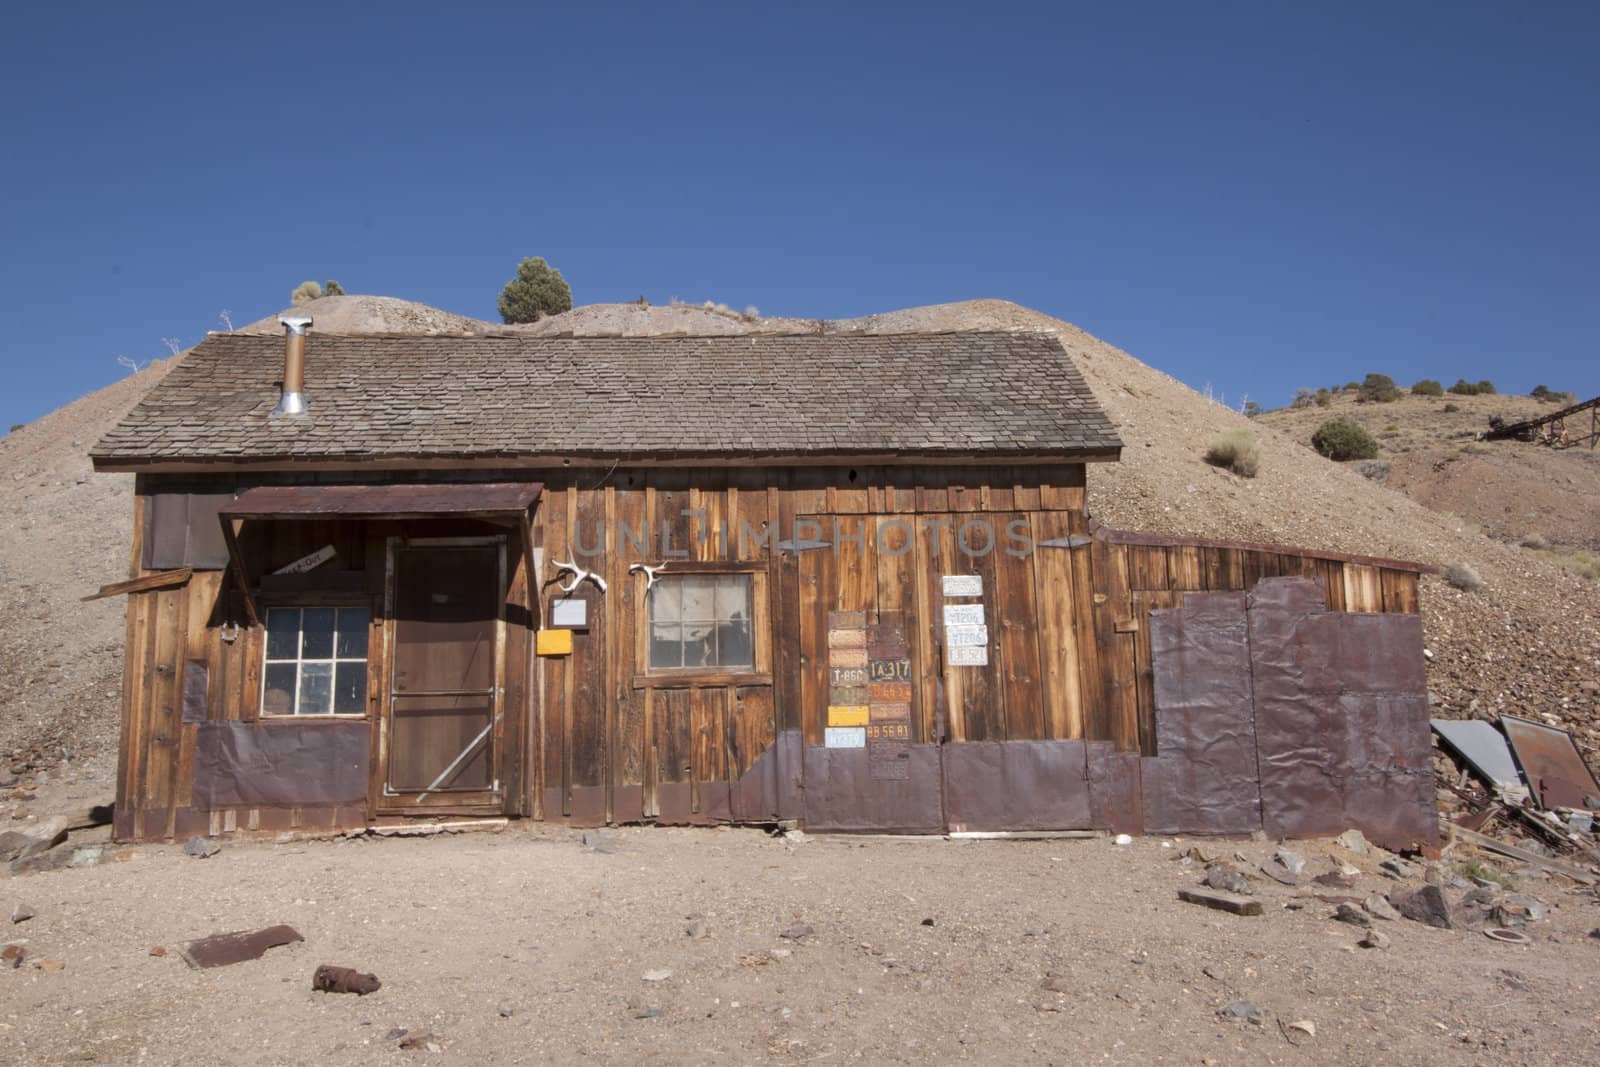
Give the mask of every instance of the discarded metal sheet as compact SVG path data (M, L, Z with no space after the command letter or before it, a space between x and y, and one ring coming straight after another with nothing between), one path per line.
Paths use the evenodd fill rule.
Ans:
M960 625L945 627L945 641L947 648L986 646L989 642L989 632L987 627L982 625Z
M1241 593L1204 593L1185 596L1182 608L1151 612L1150 628L1156 720L1156 756L1140 766L1145 828L1150 832L1240 834L1262 828L1260 795L1253 785L1257 770L1245 594Z
M825 747L832 749L842 749L865 748L865 727L836 727L830 726L825 729Z
M213 935L187 942L180 954L191 967L202 969L224 966L259 958L270 948L305 940L296 930L287 925L278 925L254 931L242 931Z
M365 722L307 722L281 721L264 724L233 721L207 721L197 726L192 804L203 810L256 806L301 807L362 802L366 801L370 747L370 726Z
M947 632L954 627L984 626L985 620L984 607L980 604L944 604L943 609L943 620Z
M828 710L828 727L853 727L866 725L869 721L869 710L867 704L859 705L829 705Z
M1560 729L1517 717L1501 716L1501 723L1517 761L1537 801L1545 808L1585 808L1589 797L1600 799L1600 785L1576 748L1569 733Z
M1446 747L1456 754L1481 778L1499 789L1519 789L1522 785L1521 776L1505 736L1490 723L1480 720L1457 720L1431 719L1430 726Z
M978 575L942 575L941 580L941 586L942 596L946 598L961 597L979 597L983 596L982 577Z
M1092 824L1085 742L1074 740L1045 741L959 742L944 746L945 801L949 828L954 831L1041 830L1088 829Z
M950 666L986 666L989 662L987 645L949 647L946 651L946 663Z
M1255 723L1264 829L1274 836L1328 836L1354 826L1380 845L1395 849L1438 839L1420 616L1407 614L1358 614L1326 611L1322 584L1303 578L1268 578L1249 592L1249 647L1254 687Z
M805 766L804 819L808 831L942 833L944 829L940 784L940 745L914 744L907 749L907 777L893 780L873 778L866 750L806 747L804 757Z

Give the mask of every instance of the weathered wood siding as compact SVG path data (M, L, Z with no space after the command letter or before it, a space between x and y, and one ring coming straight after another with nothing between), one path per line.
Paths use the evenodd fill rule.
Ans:
M1084 469L1080 464L1007 468L641 469L482 473L482 480L534 479L547 487L534 512L533 538L543 571L531 576L516 531L480 521L401 523L302 521L247 523L241 543L250 573L259 576L329 543L340 553L336 569L276 583L284 595L328 592L370 604L369 709L377 750L386 682L385 562L387 538L502 533L507 546L504 720L495 738L506 813L585 824L647 820L694 822L773 817L741 805L739 783L787 731L822 745L828 705L829 614L854 611L904 627L912 663L912 742L1085 739L1155 755L1148 612L1178 605L1184 592L1245 589L1264 576L1307 575L1325 583L1330 609L1369 612L1416 612L1416 570L1293 550L1125 534L1096 527L1084 513ZM366 806L199 811L191 804L196 723L182 721L184 678L190 662L206 667L206 718L249 721L259 714L264 633L260 626L241 625L235 640L225 640L224 623L244 622L243 605L232 571L197 571L186 585L129 595L117 833L124 838L180 837L190 833L352 827L380 814L381 752L375 750ZM756 593L755 668L741 673L663 678L646 669L645 577L629 566L667 561L669 568L750 572ZM943 656L941 577L977 574L991 643L986 667L951 667ZM554 561L571 559L605 579L609 593L586 581L571 594L588 602L589 626L575 633L571 656L534 657L531 634L559 592ZM140 477L129 578L143 577L143 510L151 495L171 489L157 476ZM247 483L362 480L321 476L256 476ZM828 548L795 546L814 528ZM186 491L217 490L223 477L197 487L189 476ZM988 529L1001 540L987 553L979 549ZM1011 536L1042 547L1018 554Z

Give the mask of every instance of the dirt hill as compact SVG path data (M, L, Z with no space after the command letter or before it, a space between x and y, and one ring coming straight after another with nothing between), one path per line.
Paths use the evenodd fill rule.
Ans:
M1597 586L1547 560L1482 534L1475 523L1430 510L1407 496L1321 457L1301 442L1299 426L1249 421L1075 326L1005 301L979 300L835 321L763 318L713 306L594 305L518 329L538 333L703 333L856 330L883 332L993 328L1052 331L1076 360L1127 443L1122 463L1095 466L1090 473L1090 508L1103 520L1122 527L1298 545L1474 567L1484 586L1471 594L1428 578L1422 592L1433 689L1443 715L1524 714L1573 727L1591 758L1600 755L1600 613L1595 607ZM81 605L76 598L126 574L131 478L91 474L84 452L167 368L161 363L21 429L0 444L0 563L5 577L0 632L7 696L0 728L0 754L48 738L107 769L114 760L123 603L120 599ZM506 328L385 297L331 297L299 307L328 332L474 332ZM1212 437L1236 427L1254 429L1265 454L1259 477L1247 480L1205 464L1200 457ZM274 315L246 329L278 330Z

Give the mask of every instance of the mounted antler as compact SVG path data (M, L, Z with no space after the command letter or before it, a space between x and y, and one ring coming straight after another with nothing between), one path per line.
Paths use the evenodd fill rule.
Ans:
M569 584L560 586L563 593L571 594L584 580L594 581L602 593L607 593L607 584L604 579L594 572L581 568L574 562L569 561L551 560L552 564L556 569L558 573L571 573L573 576Z
M665 563L653 567L638 562L629 566L629 573L643 572L647 580L646 593L648 594L658 580L658 576L666 567Z

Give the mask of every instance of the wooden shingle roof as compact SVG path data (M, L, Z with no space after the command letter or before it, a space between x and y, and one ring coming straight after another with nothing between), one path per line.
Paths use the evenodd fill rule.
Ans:
M844 334L681 337L361 336L310 334L306 350L307 416L270 418L283 371L282 337L217 333L193 350L91 452L102 470L193 463L321 462L422 459L485 460L552 457L643 460L826 456L1116 458L1122 443L1075 366L1053 335L1004 332L882 335Z

